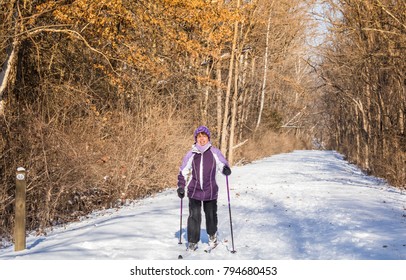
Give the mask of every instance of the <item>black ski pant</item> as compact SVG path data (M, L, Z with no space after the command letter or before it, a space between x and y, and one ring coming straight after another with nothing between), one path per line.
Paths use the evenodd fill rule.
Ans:
M187 234L189 243L198 243L200 239L201 221L201 209L203 203L203 208L205 215L206 224L206 228L208 235L214 235L217 231L218 220L217 217L217 200L206 201L202 201L189 198L189 214L187 226Z

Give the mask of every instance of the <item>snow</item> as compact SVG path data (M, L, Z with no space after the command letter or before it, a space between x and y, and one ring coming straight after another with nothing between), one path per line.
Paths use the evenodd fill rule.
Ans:
M219 173L220 190L218 204L219 227L218 236L221 243L210 253L204 253L203 249L208 240L205 228L204 214L202 219L201 242L197 251L187 255L185 250L186 244L187 199L183 199L183 210L182 229L180 233L180 201L173 187L153 196L129 203L121 208L97 212L78 222L50 229L46 236L28 235L26 249L15 253L13 245L0 250L0 267L8 260L136 260L140 262L174 260L182 253L187 260L217 260L240 264L244 261L251 261L270 260L280 261L305 260L400 260L404 266L406 258L406 197L404 192L389 185L383 180L366 175L355 166L349 163L336 151L296 151L259 160L247 165L233 167L229 177L230 203L228 203L225 177ZM231 236L229 213L230 208L232 217L233 240ZM183 244L178 244L180 234ZM232 255L233 242L236 253Z

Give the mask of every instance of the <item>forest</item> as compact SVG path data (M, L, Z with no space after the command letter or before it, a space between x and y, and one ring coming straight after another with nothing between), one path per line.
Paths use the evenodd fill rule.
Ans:
M367 173L386 179L391 185L406 189L406 0L91 0L0 0L0 235L2 240L11 240L13 236L16 169L21 166L27 170L27 230L41 235L46 228L74 221L96 210L118 207L125 201L152 195L166 188L175 187L178 170L183 156L193 144L193 130L202 123L211 129L213 145L219 147L233 167L270 155L300 149L335 149Z

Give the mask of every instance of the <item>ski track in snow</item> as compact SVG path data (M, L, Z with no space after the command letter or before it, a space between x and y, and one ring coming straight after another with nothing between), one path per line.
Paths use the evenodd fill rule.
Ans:
M204 253L208 240L205 228L204 214L202 219L201 242L197 251L186 254L187 198L183 202L183 219L181 232L179 232L180 201L177 197L175 187L148 198L133 202L122 208L97 212L79 222L50 230L46 236L27 236L27 250L15 252L12 246L0 250L0 260L13 259L73 260L88 259L100 260L107 259L174 260L181 254L187 259L220 260L334 260L406 260L406 196L401 190L393 188L380 179L364 175L357 167L346 162L340 154L332 151L296 151L259 160L247 165L235 167L229 179L235 255L231 253L232 244L225 176L219 175L220 190L218 204L219 229L218 236L220 243L211 253ZM182 244L178 244L180 233Z

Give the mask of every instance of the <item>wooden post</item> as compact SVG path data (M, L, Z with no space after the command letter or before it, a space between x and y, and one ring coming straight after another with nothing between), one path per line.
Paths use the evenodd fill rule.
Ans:
M26 249L26 171L23 167L18 167L16 175L16 187L15 210L15 230L14 234L15 242L15 251L18 251Z

